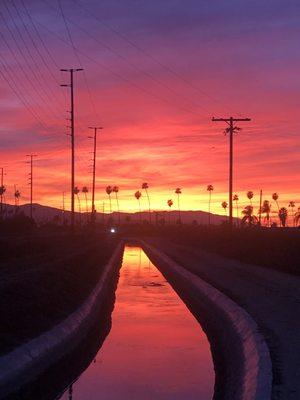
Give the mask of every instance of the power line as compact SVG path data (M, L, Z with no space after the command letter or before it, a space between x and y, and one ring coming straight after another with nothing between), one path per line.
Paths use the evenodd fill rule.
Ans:
M34 83L24 68L19 61L15 51L9 44L5 39L6 43L16 62L19 68L22 72L26 80L29 84L35 93L39 98L47 109L49 105L49 101L45 100L37 88L36 84ZM26 58L22 49L18 42L18 41L8 25L6 20L2 13L0 13L5 25L11 36L28 69L32 72L32 69ZM52 116L45 112L45 113L48 118ZM2 34L2 38L4 37Z
M21 0L23 7L27 16L30 21L33 28L41 44L48 56L50 60L53 64L55 67L57 71L58 69L59 71L60 67L51 53L44 41L42 36L37 28L35 23L24 1L25 0ZM63 96L66 103L66 96L64 91L60 91ZM50 71L52 71L51 68Z
M52 106L51 102L47 101L47 97L49 97L48 90L48 86L43 77L38 64L37 64L32 52L25 39L25 35L23 35L15 20L13 15L5 0L3 2L3 3L8 14L13 24L15 30L18 34L20 41L24 45L25 52L20 44L19 46L19 40L17 40L13 32L9 27L7 23L6 25L10 32L13 37L19 51L24 60L27 64L36 82L41 88L42 96L39 92L40 97L45 104L47 104L47 109L51 109L54 116L56 115L56 118L59 119L57 112ZM28 63L27 54L35 67L31 68L29 61Z
M76 47L76 51L92 62L96 64L113 75L114 76L123 81L142 92L155 99L170 105L174 108L174 106L182 111L198 116L202 116L198 113L184 107L171 103L169 100L155 94L142 87L131 81L127 78L113 71L108 67L104 64L100 63L100 62ZM41 26L51 34L55 36L62 42L69 46L71 45L57 34L44 25L37 21L37 23Z
M37 63L33 54L25 39L25 35L23 35L15 20L13 15L5 0L3 3L10 18L13 24L14 28L17 32L22 43L23 43L25 51L19 45L19 41L17 41L18 48L23 58L29 66L30 64L27 59L27 54L28 54L33 63L34 67L32 70L31 66L30 69L36 81L39 85L42 91L43 95L47 99L49 96L49 86L46 82L48 81L44 77L41 69ZM53 108L51 103L46 101L47 105L47 109L51 108L53 115L58 116L57 111ZM55 105L57 102L56 95L54 96L55 100ZM25 30L28 35L27 28L25 24ZM16 7L15 8L18 14L18 11ZM19 18L22 22L20 15ZM13 5L14 7L14 2ZM24 27L24 22L23 25Z
M25 107L30 113L44 129L47 129L47 127L38 115L37 116L33 110L32 111L26 99L20 94L18 92L13 86L9 80L4 74L2 70L0 68L0 74L5 82L7 83L10 88L17 97ZM7 74L9 72L4 64L2 64L2 65L6 71ZM11 79L12 81L13 83L13 79Z
M30 31L16 5L14 0L12 0L12 3L15 10L27 34L35 50L46 69L54 82L58 85L59 83L48 64L36 43ZM51 94L55 101L55 103L61 101L57 99L57 96L52 89L51 86L46 86L49 87L49 92L51 92ZM41 75L44 80L46 78L45 77L43 73L41 71Z
M110 46L103 42L73 21L64 15L64 21L67 28L67 22L68 21L74 26L89 37L109 51L124 62L131 68L139 73L144 75L157 84L162 87L166 89L180 98L190 103L193 107L200 108L209 114L211 112L205 107L197 103L178 92L165 83L158 79L149 72L145 71L138 67L127 59L127 58L120 54ZM73 50L78 60L78 56L74 48L74 44L72 40ZM53 10L57 10L48 4L47 0L43 1L50 6ZM68 28L69 35L70 37L70 32Z
M87 77L82 65L81 59L78 54L67 22L67 18L65 16L62 5L60 0L58 0L58 2L61 13L70 43L72 47L73 51L74 54L80 66L83 70L83 74L85 83L88 93L90 102L95 115L99 118L92 96L90 88L88 82Z
M145 50L139 45L127 37L126 35L110 25L91 12L77 0L73 0L74 3L84 10L85 10L87 14L99 23L104 26L141 53L143 54L169 73L181 81L195 90L202 95L223 106L230 111L228 107L219 100L203 90L184 77L182 77L179 73L163 63L155 57L152 54Z

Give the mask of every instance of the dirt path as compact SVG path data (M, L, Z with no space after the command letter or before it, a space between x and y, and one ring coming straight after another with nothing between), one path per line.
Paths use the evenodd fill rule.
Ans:
M173 244L160 238L147 240L162 250L177 262L192 272L198 275L222 291L247 310L256 321L265 338L270 350L273 367L273 400L295 400L300 398L300 318L300 278L257 266L249 265L233 260L228 259L193 248Z

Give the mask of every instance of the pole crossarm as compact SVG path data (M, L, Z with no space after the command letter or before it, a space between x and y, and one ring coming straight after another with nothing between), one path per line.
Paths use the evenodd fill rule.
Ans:
M229 121L238 122L244 121L248 122L252 120L249 118L232 118L234 117L226 118L217 118L213 117L212 120L214 122L231 122Z

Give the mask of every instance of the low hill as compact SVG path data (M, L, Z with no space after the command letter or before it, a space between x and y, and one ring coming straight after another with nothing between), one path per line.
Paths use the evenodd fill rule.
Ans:
M189 224L193 223L202 224L208 224L209 213L204 211L192 211L182 210L179 215L179 211L151 211L151 223L169 223L174 224L181 218L182 223ZM37 223L44 223L52 221L61 222L70 218L70 211L66 211L64 212L60 209L35 203L33 206L33 217ZM106 222L116 223L120 220L121 223L135 223L149 221L149 212L134 213L122 212L114 212L110 214L97 213L97 222ZM18 207L8 204L3 204L3 212L4 218L10 218L17 212L21 212L30 217L30 204L25 204ZM226 221L227 217L225 215L211 214L210 220L212 224L218 225ZM84 222L88 220L90 214L84 213L80 214L76 211L76 220Z

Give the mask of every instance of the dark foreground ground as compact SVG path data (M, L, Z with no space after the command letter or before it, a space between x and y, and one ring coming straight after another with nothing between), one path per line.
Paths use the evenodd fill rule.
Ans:
M116 228L124 238L131 237L145 238L187 269L199 276L226 294L248 311L255 320L265 338L270 350L273 368L273 400L294 400L300 398L300 351L300 317L300 229L235 229L231 231L225 226L209 227L190 225L154 226L136 224ZM99 226L94 236L86 226L73 237L60 226L53 230L45 229L33 229L30 234L25 230L17 234L12 232L5 236L0 236L0 288L1 292L0 307L1 317L0 354L4 354L22 343L50 328L65 318L81 304L93 288L116 245L117 236L108 234L108 226L104 227Z
M49 329L65 318L81 304L91 291L99 278L103 267L111 255L115 247L114 239L102 233L92 233L84 230L71 237L69 233L61 231L49 232L42 230L35 230L31 234L0 236L0 290L1 294L0 305L1 324L0 339L0 354L4 354L15 347Z

